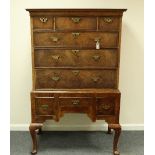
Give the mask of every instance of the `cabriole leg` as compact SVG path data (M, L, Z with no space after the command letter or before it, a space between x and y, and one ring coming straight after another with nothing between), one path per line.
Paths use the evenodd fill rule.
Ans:
M31 133L32 143L32 152L30 153L35 154L37 153L37 141L36 134L37 134L36 130L40 130L43 125L44 124L36 123L31 123L29 127L30 135Z
M120 155L118 148L118 143L121 132L121 126L118 124L109 124L109 126L112 130L113 128L115 132L114 136L113 145L113 154L116 155Z

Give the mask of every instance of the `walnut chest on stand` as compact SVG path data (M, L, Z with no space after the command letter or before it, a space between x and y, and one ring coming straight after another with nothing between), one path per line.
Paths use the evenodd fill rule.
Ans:
M32 68L33 88L31 94L31 116L32 118L30 126L30 131L32 138L33 145L32 154L37 153L36 129L40 132L44 122L51 119L58 121L66 113L85 113L94 122L97 120L105 120L108 124L108 133L111 133L112 128L115 132L113 146L113 155L119 155L118 146L118 141L121 131L121 127L119 123L120 99L120 91L118 90L119 74L120 51L121 35L122 17L123 13L127 9L25 9L30 12L31 28L32 58Z

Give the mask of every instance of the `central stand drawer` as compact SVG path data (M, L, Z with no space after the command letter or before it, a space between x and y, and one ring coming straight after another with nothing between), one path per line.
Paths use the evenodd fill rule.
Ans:
M91 97L60 97L59 100L59 104L61 111L66 112L77 112L81 113L88 112L89 110L92 106L93 101Z

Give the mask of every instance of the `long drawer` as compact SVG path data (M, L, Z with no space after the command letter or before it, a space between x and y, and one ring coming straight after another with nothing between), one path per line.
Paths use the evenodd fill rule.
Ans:
M35 50L34 57L34 61L35 67L117 67L117 57L118 53L117 50L76 50L53 50L49 49L47 50Z
M98 41L100 45L100 48L113 48L118 47L118 33L112 32L103 32L105 33L97 32L81 32L61 33L39 32L34 32L34 46L42 46L61 47L68 47L91 48L96 48L96 42Z
M60 69L39 69L35 70L35 88L38 89L43 89L62 88L105 88L116 88L117 71L115 70L82 70Z

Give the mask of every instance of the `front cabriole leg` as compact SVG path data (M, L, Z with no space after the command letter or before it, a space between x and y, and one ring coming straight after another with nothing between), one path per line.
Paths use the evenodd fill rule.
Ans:
M29 130L31 135L32 141L32 146L33 144L32 148L32 152L30 153L35 154L37 153L37 140L36 136L37 132L36 131L41 129L43 125L44 124L38 123L31 123L29 127Z
M120 155L118 148L118 143L121 132L121 128L120 124L109 124L109 128L114 130L115 132L113 143L113 154L116 155Z

